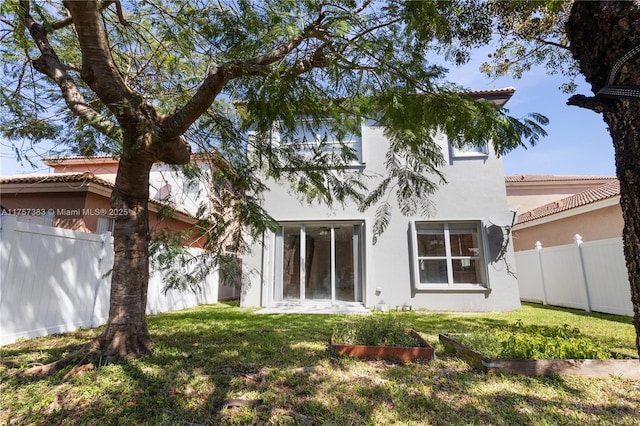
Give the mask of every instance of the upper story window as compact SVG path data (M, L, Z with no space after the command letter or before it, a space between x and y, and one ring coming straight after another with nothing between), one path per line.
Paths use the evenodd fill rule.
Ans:
M115 219L113 217L105 216L98 216L96 231L97 234L102 234L106 232L114 232L115 223Z
M450 150L453 158L486 158L490 152L486 143L478 146L469 144L460 147L456 147L454 143L450 143Z
M183 183L183 192L186 194L196 194L199 192L200 188L200 184L198 180L192 179L185 179Z
M468 222L420 222L412 223L413 249L414 253L413 262L415 284L417 289L469 289L486 287L485 261L483 251L481 224L478 220Z
M319 152L330 155L340 155L344 147L349 148L355 158L349 163L352 165L360 165L364 163L362 148L362 140L360 136L350 133L345 134L342 138L338 137L332 128L332 122L328 120L322 122L317 126L311 126L310 121L300 120L299 124L294 131L285 135L278 132L274 132L274 139L280 143L286 143L296 146L300 154L311 157Z

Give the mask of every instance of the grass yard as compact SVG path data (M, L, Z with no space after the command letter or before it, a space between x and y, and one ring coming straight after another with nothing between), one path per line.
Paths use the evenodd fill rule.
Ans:
M275 424L328 425L404 424L411 425L508 425L523 424L546 425L640 425L640 383L619 378L591 379L572 377L534 377L476 373L460 360L445 355L437 339L438 333L464 333L508 326L519 319L525 324L578 327L583 335L610 349L635 354L635 337L630 318L524 304L522 310L500 314L448 314L413 311L399 313L437 349L437 360L427 363L400 364L331 357L326 348L333 329L345 318L339 315L252 315L253 310L240 308L232 304L218 304L148 317L149 326L155 342L154 355L137 359L95 360L95 367L82 375L62 380L71 367L43 380L18 374L30 366L53 361L70 353L97 334L100 330L86 330L21 342L0 348L0 424L71 425L155 424L166 425Z

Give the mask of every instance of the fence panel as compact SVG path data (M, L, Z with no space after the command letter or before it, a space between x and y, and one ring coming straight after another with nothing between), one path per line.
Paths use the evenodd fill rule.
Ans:
M2 215L0 225L0 345L11 343L20 338L29 338L68 331L83 327L94 327L105 323L108 317L111 278L110 271L113 265L113 237L108 233L101 235L80 232L28 223L18 222L14 216ZM160 273L152 272L149 284L147 313L155 313L218 302L218 280L216 271L212 271L207 278L200 293L171 290L166 295L162 293L164 279Z
M527 301L541 303L546 302L542 280L539 255L537 250L530 250L525 252L521 252L516 255L517 271L518 282L520 293L520 299Z
M588 309L587 301L585 295L584 283L580 260L579 253L574 245L567 245L547 248L543 248L540 253L547 304L579 309Z
M633 316L630 286L624 256L622 238L603 240L582 243L584 264L591 302L591 309L595 311Z
M630 298L630 290L624 257L621 238L611 239L516 252L515 256L521 300L538 301L552 305L623 315L634 315Z
M0 326L3 336L8 334L10 339L43 335L68 331L84 326L89 327L93 325L93 303L96 287L100 285L98 269L99 252L102 248L102 238L98 235L82 233L30 223L16 221L14 217L4 222L12 232L8 236L3 233L2 246L3 256L2 295L0 302Z

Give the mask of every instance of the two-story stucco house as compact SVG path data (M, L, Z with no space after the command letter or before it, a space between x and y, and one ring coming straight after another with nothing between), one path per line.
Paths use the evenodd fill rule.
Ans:
M489 146L460 150L452 148L445 136L437 139L447 162L441 170L448 181L433 196L434 210L430 216L403 216L396 206L386 231L374 241L373 232L375 208L360 212L355 204L329 208L319 204L302 204L297 197L291 194L288 185L269 180L264 208L280 225L276 232L267 232L242 259L248 278L242 292L241 305L294 311L306 306L312 309L325 305L328 312L337 306L370 308L407 306L439 311L501 311L519 308L520 304L517 281L513 273L515 268L509 234L508 211L502 162ZM349 143L359 158L352 172L383 176L385 156L389 142L379 127L363 124L359 135ZM474 92L474 96L491 100L503 106L516 90L508 89Z

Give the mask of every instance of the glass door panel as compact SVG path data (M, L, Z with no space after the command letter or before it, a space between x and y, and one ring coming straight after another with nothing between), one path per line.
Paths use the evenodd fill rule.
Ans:
M354 234L352 225L347 225L334 228L335 236L335 294L336 300L352 302L356 300L356 281L358 274L356 274L356 265L354 261Z
M362 224L340 223L337 224L299 224L282 226L276 235L276 259L274 289L274 300L335 300L349 302L362 302Z
M306 232L305 261L306 270L305 281L305 299L331 299L331 287L332 283L331 264L331 226L320 226L308 225L304 227Z
M282 232L283 243L282 264L282 295L283 299L300 299L300 256L301 252L300 241L300 226L285 226Z

